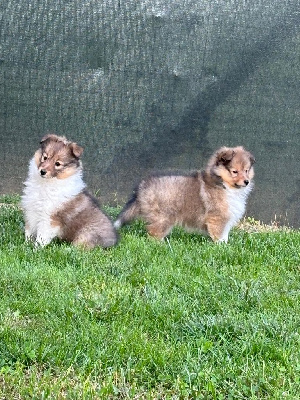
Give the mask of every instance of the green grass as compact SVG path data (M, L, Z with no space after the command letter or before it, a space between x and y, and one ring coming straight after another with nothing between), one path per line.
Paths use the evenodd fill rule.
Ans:
M0 198L0 351L0 399L249 399L298 399L300 391L300 320L299 316L300 296L300 231L275 229L234 229L227 244L213 244L208 238L175 230L167 242L158 242L147 237L143 224L138 222L122 229L120 244L113 249L85 251L64 243L55 242L44 248L36 248L24 241L22 213L17 206L18 198L8 196ZM118 210L109 208L107 212L114 216ZM254 220L249 226L261 228Z

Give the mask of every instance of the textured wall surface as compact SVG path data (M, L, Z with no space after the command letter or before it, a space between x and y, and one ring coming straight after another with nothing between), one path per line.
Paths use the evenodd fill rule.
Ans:
M209 154L222 145L243 145L254 153L256 160L256 187L249 201L248 214L266 222L276 219L288 222L296 227L300 227L300 179L298 175L300 156L300 114L299 110L300 76L299 60L300 48L300 12L298 0L217 0L208 1L188 0L131 0L81 1L73 0L19 1L7 0L0 3L0 193L20 193L27 171L28 161L37 147L40 139L47 132L54 132L75 140L85 148L83 160L85 178L91 190L101 196L104 203L123 203L139 178L155 170L166 169L197 169L203 167Z

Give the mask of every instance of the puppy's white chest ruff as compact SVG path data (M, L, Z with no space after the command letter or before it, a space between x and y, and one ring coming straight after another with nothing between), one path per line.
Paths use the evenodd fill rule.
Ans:
M40 242L47 243L58 234L58 228L54 229L51 225L51 216L65 203L81 192L85 187L80 170L73 175L65 179L49 178L49 179L41 177L33 158L30 163L28 179L26 180L21 203L24 210L27 224L31 230L26 232L26 236L36 236L38 241L40 236Z
M230 219L232 226L236 224L243 215L245 211L247 197L250 190L246 191L246 187L245 189L233 189L229 188L231 189L227 189L227 196Z
M235 189L227 187L226 188L227 199L228 205L229 219L223 231L222 238L221 236L220 241L224 241L227 242L230 229L235 226L245 213L247 197L252 189L253 185L251 184L244 188L239 189Z
M25 182L24 194L22 199L22 203L25 209L28 209L29 203L33 211L38 212L44 212L48 215L55 211L65 202L71 199L79 193L85 188L85 184L82 179L81 170L66 179L48 178L43 178L40 174L33 158L29 167L29 174L28 178Z

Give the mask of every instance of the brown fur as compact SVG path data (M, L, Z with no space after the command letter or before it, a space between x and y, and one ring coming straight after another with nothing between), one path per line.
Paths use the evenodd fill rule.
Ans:
M127 203L115 222L115 226L119 227L139 217L146 221L148 233L155 238L162 239L169 233L174 225L180 225L189 230L202 231L207 232L214 241L227 241L228 233L230 229L237 221L243 213L243 209L248 193L251 189L251 182L254 175L253 167L254 159L252 155L240 146L233 148L222 147L211 157L204 171L186 175L175 175L153 176L141 181L132 199ZM235 193L240 193L237 198L237 210L234 209L235 205ZM245 192L245 196L241 193Z
M116 233L109 218L100 210L96 201L85 189L72 200L67 202L64 206L52 215L51 220L51 226L60 226L61 232L60 237L64 240L71 242L76 245L83 245L84 247L91 248L98 246L107 247L115 245L117 241Z

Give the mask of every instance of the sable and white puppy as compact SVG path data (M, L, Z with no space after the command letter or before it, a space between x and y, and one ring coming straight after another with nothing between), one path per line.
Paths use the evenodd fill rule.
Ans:
M66 138L50 134L42 138L39 149L35 153L29 164L29 171L22 197L21 204L24 212L25 222L25 235L27 239L31 238L41 245L46 245L55 237L89 248L97 246L108 247L117 244L117 234L110 219L101 211L95 199L87 192L85 183L82 178L82 166L80 157L84 149L77 144L69 141Z
M162 239L170 232L173 226L178 225L192 231L202 231L206 233L215 241L222 241L227 242L230 229L235 225L244 214L248 195L253 187L254 169L253 171L254 156L243 148L242 146L231 148L223 147L216 151L209 160L206 169L201 172L197 172L186 175L172 174L152 176L141 181L133 195L119 215L114 226L118 228L136 218L142 218L147 224L148 233L155 238Z

